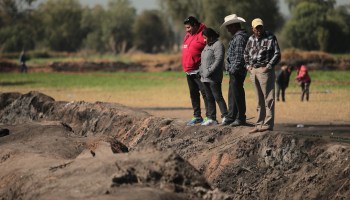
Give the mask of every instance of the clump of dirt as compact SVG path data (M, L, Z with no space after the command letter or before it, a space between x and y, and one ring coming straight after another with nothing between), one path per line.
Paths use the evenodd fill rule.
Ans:
M98 102L93 103L83 102L57 102L53 98L37 92L31 92L27 94L9 93L0 93L0 128L9 130L10 134L0 138L0 144L4 150L0 152L0 195L6 199L52 198L58 196L69 199L104 198L113 197L137 199L141 196L145 199L282 199L347 199L350 195L350 183L348 178L350 174L350 145L346 142L327 141L319 137L307 137L318 132L305 132L303 136L291 129L252 134L247 133L252 127L193 126L188 128L182 120L156 117L145 112L118 104ZM342 133L341 137L348 138L350 133Z

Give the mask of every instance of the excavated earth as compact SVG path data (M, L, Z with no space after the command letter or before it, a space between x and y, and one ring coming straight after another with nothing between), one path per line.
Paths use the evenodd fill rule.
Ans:
M200 126L186 127L183 120L155 117L143 111L117 104L98 102L93 103L83 102L60 102L42 93L31 92L26 94L14 93L0 93L0 199L129 199L158 200L185 199L208 199L212 200L241 199L350 199L350 131L348 126L340 127L338 131L318 133L316 129L296 129L286 126L280 126L274 131L252 134L248 133L251 125L236 128L217 126L206 127Z

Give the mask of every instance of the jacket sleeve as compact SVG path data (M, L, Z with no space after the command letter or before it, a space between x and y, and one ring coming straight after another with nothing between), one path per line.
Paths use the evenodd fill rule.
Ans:
M250 59L249 51L251 46L252 46L252 41L249 37L249 39L246 46L244 50L244 60L247 68L250 64L251 64Z
M281 58L281 54L280 49L276 38L274 35L273 40L273 48L274 52L272 57L267 65L268 70L269 69L272 69L274 65L275 66L279 62Z

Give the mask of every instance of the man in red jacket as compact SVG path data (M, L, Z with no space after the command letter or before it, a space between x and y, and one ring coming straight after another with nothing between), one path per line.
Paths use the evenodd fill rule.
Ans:
M204 24L199 22L195 17L191 16L184 20L184 24L186 32L187 32L183 39L182 54L182 64L184 71L187 75L187 80L189 88L192 106L194 112L193 117L186 125L192 125L203 122L203 119L201 115L200 97L200 93L202 94L204 101L206 109L207 107L207 103L206 96L202 82L200 81L199 68L201 61L201 53L204 48L206 44L202 35L202 31L206 28Z

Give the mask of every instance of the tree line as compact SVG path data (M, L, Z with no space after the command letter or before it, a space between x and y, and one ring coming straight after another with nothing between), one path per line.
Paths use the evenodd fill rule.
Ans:
M224 17L229 14L236 13L246 19L245 28L250 30L250 21L258 16L263 19L267 29L276 32L283 48L296 48L304 50L318 50L327 52L338 53L350 52L350 11L350 5L336 6L336 0L285 0L291 12L291 17L287 21L280 12L277 0L252 0L248 1L234 0L175 0L158 0L160 10L147 10L139 14L128 0L110 0L105 8L99 5L92 7L82 6L78 0L46 0L34 9L31 5L37 0L0 0L0 52L17 52L23 50L43 50L73 52L84 50L89 50L102 53L110 52L115 54L122 53L132 50L138 50L150 53L178 50L184 33L183 20L190 15L195 16L209 26L220 32L222 40L229 40L230 36L225 29L220 27Z

